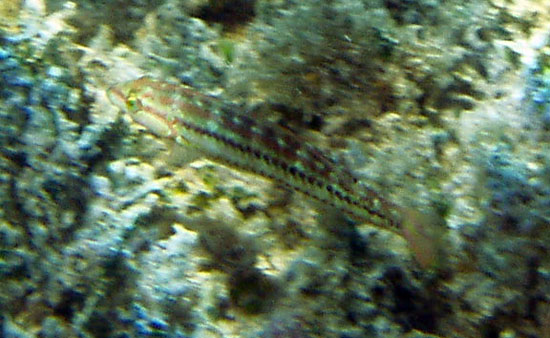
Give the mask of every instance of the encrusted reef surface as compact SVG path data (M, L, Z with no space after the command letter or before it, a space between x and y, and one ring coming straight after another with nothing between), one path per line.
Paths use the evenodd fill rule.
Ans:
M154 0L82 1L49 0L1 0L0 15L0 337L287 337L405 337L550 338L550 7L546 0L329 0ZM367 224L358 224L267 179L204 159L181 165L182 150L133 123L107 100L106 88L144 74L187 85L236 105L259 122L282 123L328 154L394 203L432 214L421 223L442 233L433 243L416 243Z

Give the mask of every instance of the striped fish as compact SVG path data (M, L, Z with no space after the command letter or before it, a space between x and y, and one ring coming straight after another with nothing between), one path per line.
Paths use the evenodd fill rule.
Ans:
M120 110L129 114L134 121L144 126L153 133L161 137L174 139L178 143L192 148L208 158L273 179L290 188L344 211L355 220L370 223L403 235L407 238L407 232L417 229L409 226L402 227L405 213L410 216L410 210L406 210L385 199L372 188L361 182L348 171L325 155L321 150L306 142L298 135L288 129L281 126L256 120L237 112L234 107L216 98L202 94L189 87L173 84L147 77L144 77L109 88L108 93L110 99Z

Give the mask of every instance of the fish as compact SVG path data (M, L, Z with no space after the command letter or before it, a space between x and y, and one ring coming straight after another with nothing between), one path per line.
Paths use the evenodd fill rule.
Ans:
M173 139L176 143L189 148L205 157L232 167L254 173L273 180L293 190L311 197L333 208L341 210L354 220L371 224L409 238L416 228L417 224L402 226L406 216L410 219L420 219L420 217L411 217L409 211L385 198L373 187L360 180L342 165L329 157L319 148L309 142L292 130L283 126L253 118L239 111L239 108L219 98L201 93L191 87L159 80L148 76L115 85L106 91L111 102L123 112L130 115L135 122L143 126L158 137Z

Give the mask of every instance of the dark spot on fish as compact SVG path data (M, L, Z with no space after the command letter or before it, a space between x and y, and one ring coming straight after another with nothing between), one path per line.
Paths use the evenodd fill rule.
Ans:
M311 129L319 131L321 130L325 123L322 116L315 114L317 115L313 115L308 123L308 125ZM331 104L330 104L328 105L333 105Z
M289 169L289 172L294 176L296 175L298 170L297 169L295 166L291 166Z

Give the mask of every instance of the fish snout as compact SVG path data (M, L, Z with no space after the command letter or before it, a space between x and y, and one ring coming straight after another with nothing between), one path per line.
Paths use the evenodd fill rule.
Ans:
M113 87L108 88L106 92L108 97L112 104L116 106L118 108L123 111L126 111L126 97L122 91L121 89L116 86L111 86Z

